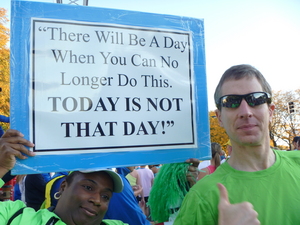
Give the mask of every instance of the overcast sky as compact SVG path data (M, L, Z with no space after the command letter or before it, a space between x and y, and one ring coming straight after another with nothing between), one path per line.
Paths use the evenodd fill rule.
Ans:
M215 109L213 98L214 90L221 76L226 69L233 65L244 63L253 65L261 71L269 82L275 91L284 90L294 90L300 88L300 42L300 0L187 0L183 1L171 0L153 0L149 1L125 0L89 0L90 6L131 10L191 17L204 19L205 31L205 46L208 95L208 102L210 111ZM7 8L10 12L10 0L1 0L0 7ZM51 0L44 0L41 2L54 2Z

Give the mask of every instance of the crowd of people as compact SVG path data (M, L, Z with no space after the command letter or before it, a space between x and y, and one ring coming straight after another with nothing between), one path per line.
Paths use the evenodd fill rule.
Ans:
M0 203L0 224L54 224L81 225L85 224L96 225L122 224L137 225L141 224L208 225L220 225L295 224L299 223L298 206L300 202L300 198L297 194L300 180L300 154L296 151L278 151L270 148L270 134L269 125L274 114L275 106L272 102L272 89L262 74L252 66L243 64L231 67L223 74L215 91L216 115L220 125L224 127L230 139L227 143L227 154L226 158L219 143L211 143L211 159L206 166L198 168L200 161L196 159L188 159L183 163L147 166L143 165L138 168L128 167L92 171L76 171L60 176L60 185L53 187L53 197L57 202L46 207L33 204L28 206L29 201L26 197L26 189L27 183L25 177L25 200L7 201ZM30 141L26 140L20 132L15 130L7 130L0 139L0 186L4 184L7 176L16 163L16 157L22 160L36 155L25 147L35 146ZM300 150L300 137L295 137L293 143L295 150ZM43 180L46 185L53 180L44 176ZM45 186L44 191L45 198L50 193ZM153 218L150 217L153 210Z

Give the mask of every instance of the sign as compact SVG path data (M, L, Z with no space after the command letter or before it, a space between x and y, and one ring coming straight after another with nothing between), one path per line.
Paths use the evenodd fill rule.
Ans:
M100 8L31 2L13 2L12 22L12 66L12 84L12 126L24 133L36 146L32 149L38 156L25 160L19 160L14 173L30 173L95 168L96 159L102 160L97 167L114 167L127 165L154 164L183 161L191 157L201 158L209 155L209 139L204 52L203 21L198 19ZM66 157L72 160L57 162Z
M96 149L102 151L141 150L147 150L152 147L162 146L162 149L196 147L196 132L195 128L193 82L192 69L193 65L190 33L168 30L159 30L137 27L55 20L44 20L32 18L32 52L31 91L32 95L29 99L30 105L32 133L31 139L35 144L34 151L40 152L45 151L68 151L79 152ZM54 142L49 142L49 138Z

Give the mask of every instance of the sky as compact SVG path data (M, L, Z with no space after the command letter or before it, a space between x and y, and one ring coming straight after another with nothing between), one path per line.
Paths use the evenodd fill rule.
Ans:
M173 0L153 0L149 1L127 0L89 0L89 5L99 7L120 9L154 13L182 16L204 19L206 67L208 98L208 107L210 111L215 109L213 97L214 91L222 74L225 70L234 65L241 64L250 64L260 70L270 84L274 91L284 90L284 91L300 89L300 72L300 0L187 0L183 1ZM10 0L1 0L0 6L10 11ZM43 2L54 2L51 0L39 0Z

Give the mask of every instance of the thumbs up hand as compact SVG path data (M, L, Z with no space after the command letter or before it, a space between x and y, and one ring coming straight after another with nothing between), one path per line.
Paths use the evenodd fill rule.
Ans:
M244 202L236 204L230 204L227 190L223 184L217 183L220 193L220 199L218 207L219 211L219 214L218 225L259 225L260 223L258 219L257 220L258 214L253 208L252 204L248 202Z

